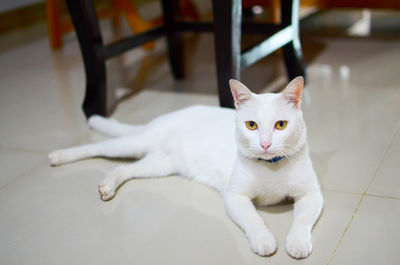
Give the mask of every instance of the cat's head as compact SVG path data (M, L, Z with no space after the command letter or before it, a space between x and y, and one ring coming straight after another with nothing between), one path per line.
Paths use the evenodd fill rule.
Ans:
M301 109L301 99L304 81L302 77L297 77L289 83L281 93L275 93L257 94L253 93L244 85L236 80L230 80L231 91L234 98L236 110L236 121L238 144L239 151L248 158L259 158L267 160L277 157L287 156L289 157L299 151L306 141L306 130Z

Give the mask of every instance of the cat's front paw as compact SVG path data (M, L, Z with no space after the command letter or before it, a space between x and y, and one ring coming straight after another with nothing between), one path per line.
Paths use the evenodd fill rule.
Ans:
M106 201L111 200L115 195L115 189L109 186L104 184L100 184L98 187L98 191L100 195L101 199L101 200Z
M57 166L65 163L68 162L68 154L62 150L57 150L50 153L49 152L48 158L51 166Z
M277 244L276 240L272 234L270 233L256 233L252 235L248 235L248 238L250 242L250 246L251 246L253 252L261 256L270 256L272 255L276 252L277 248Z
M287 236L286 243L286 250L291 257L298 259L302 259L307 257L311 254L312 250L311 236L307 235L308 234L295 233L291 233Z

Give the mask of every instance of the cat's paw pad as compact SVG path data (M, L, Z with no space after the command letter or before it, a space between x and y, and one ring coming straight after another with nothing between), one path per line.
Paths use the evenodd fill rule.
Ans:
M68 162L68 157L67 153L61 150L59 150L51 152L48 156L49 161L51 166L57 166L65 163Z
M312 250L312 244L310 238L310 237L302 235L289 234L286 240L286 250L291 257L298 259L302 259L307 257L311 254Z
M261 256L270 256L274 254L276 252L277 248L277 243L273 235L269 233L261 233L259 234L253 235L248 237L250 242L250 246L251 246L253 252Z
M111 199L115 196L115 189L114 189L109 186L104 184L100 184L98 187L98 191L100 195L102 201L107 201Z

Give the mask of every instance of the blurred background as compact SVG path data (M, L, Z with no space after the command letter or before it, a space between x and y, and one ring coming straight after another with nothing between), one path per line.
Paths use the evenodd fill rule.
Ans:
M400 167L398 162L400 151L400 3L396 0L368 1L301 0L299 14L300 36L308 80L303 95L303 110L307 126L311 155L325 197L325 209L313 233L313 252L309 258L299 261L291 259L284 251L284 241L292 219L292 205L281 205L258 210L278 240L279 251L271 258L261 258L252 253L243 234L226 215L219 195L205 187L174 176L164 179L134 180L121 187L115 199L108 202L99 201L97 185L107 172L125 161L94 159L54 168L48 165L47 154L53 150L105 139L88 130L82 106L85 95L85 73L82 55L66 3L61 0L2 0L0 6L0 264L264 264L268 262L275 264L398 264L397 254L400 243ZM180 80L175 79L170 69L166 37L160 37L106 61L106 96L107 114L127 123L143 124L162 114L194 104L219 105L213 30L203 33L193 32L183 33L185 76ZM163 25L161 3L155 0L94 0L103 42L109 44ZM289 81L280 49L242 71L240 80L257 93L280 91ZM242 20L280 23L281 3L276 0L243 0ZM213 21L212 0L181 0L179 13L187 22ZM242 48L250 47L266 36L241 34Z

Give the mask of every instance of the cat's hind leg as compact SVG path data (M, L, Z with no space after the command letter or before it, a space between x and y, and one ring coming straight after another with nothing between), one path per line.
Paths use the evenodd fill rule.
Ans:
M88 123L89 127L93 129L98 133L108 137L117 137L140 132L144 129L144 125L132 125L121 123L116 120L112 118L106 118L98 115L94 115L89 118Z
M150 153L138 161L127 165L123 165L116 168L106 176L104 180L100 184L98 190L100 194L102 200L106 201L112 199L115 195L115 193L119 186L125 182L131 179L138 178L142 178L163 177L178 173L178 168L172 159L167 155L161 152L153 152L155 153Z
M151 139L147 138L144 132L140 134L130 135L112 139L106 141L65 149L53 151L48 156L51 165L55 166L87 158L94 157L126 158L140 158L148 151Z

